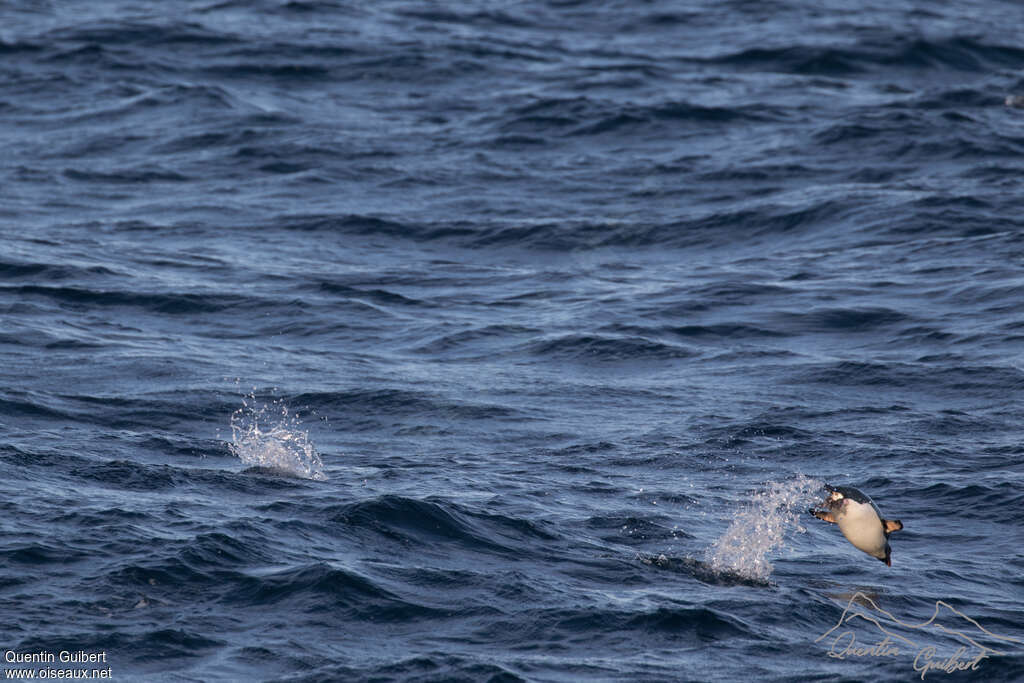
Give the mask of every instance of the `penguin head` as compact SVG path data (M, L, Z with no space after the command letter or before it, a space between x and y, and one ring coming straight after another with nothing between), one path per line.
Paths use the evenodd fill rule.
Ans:
M826 484L825 487L829 494L828 500L833 501L848 499L861 504L870 504L871 500L868 496L858 489L851 487L836 487Z
M841 491L832 487L828 487L829 493L824 502L829 509L835 512L842 510L845 506L851 502Z

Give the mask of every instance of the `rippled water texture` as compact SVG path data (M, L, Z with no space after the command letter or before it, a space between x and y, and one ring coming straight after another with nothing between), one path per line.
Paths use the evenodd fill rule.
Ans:
M631 681L948 680L981 680L1024 680L1024 493L1024 210L1023 7L1013 2L601 1L449 2L302 0L136 2L0 3L0 647L5 671L58 669L60 651L88 655L115 680L140 681ZM868 556L806 510L823 499L823 484L858 487L906 528L891 535L892 567Z

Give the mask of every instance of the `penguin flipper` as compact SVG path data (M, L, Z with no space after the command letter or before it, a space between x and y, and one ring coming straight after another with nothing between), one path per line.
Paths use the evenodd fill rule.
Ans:
M809 513L821 520L831 523L837 523L837 522L830 511L821 510L813 509L814 508L808 510Z
M883 520L883 525L884 529L887 534L896 531L903 529L903 525L901 521L897 520Z

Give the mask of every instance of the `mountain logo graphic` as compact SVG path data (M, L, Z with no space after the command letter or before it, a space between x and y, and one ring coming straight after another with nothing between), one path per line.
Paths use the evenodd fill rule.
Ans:
M924 679L928 672L977 671L981 662L988 657L1003 655L1009 650L1024 642L1016 638L996 634L943 600L937 600L931 617L921 623L911 623L903 620L879 606L869 595L859 591L851 596L837 623L817 638L815 642L825 641L831 645L827 656L838 659L872 657L883 658L914 654L913 668ZM881 639L869 645L857 643L857 629L867 625L873 626L872 632Z

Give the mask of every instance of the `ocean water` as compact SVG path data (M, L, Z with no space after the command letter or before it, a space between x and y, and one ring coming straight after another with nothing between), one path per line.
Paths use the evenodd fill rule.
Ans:
M746 0L354 2L340 0L15 2L0 4L0 642L3 675L151 681L731 681L1024 680L1024 111L1024 6L1014 2ZM892 568L861 552L806 510L824 497L824 483L859 487L905 529L892 535Z

